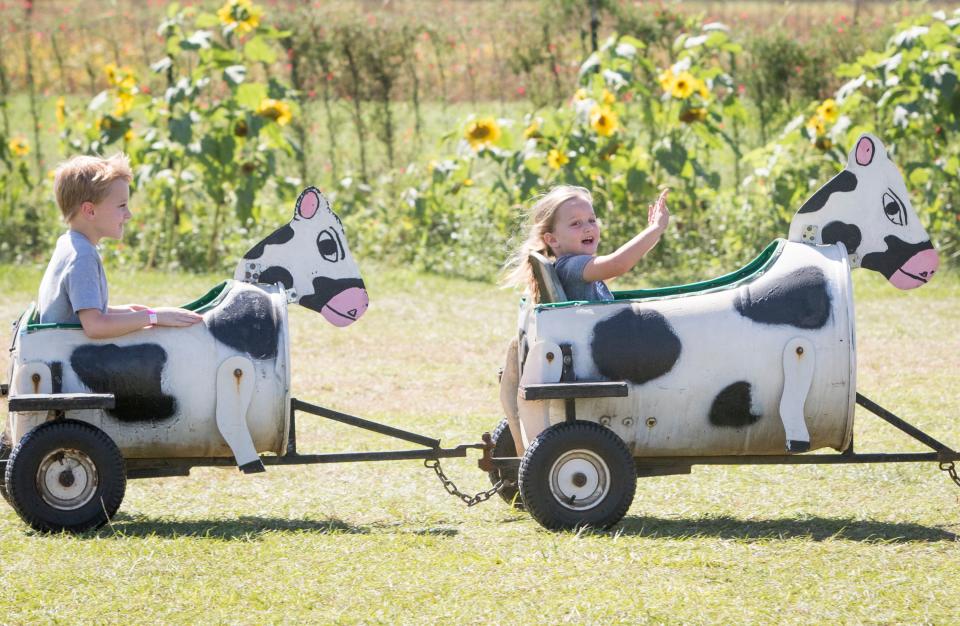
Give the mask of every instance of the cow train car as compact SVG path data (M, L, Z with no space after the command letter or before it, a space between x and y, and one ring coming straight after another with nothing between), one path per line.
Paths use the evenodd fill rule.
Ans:
M636 475L688 473L693 464L708 462L792 462L798 453L830 447L851 457L856 386L856 358L851 268L862 266L882 273L897 288L910 289L927 283L938 269L938 256L909 202L903 178L877 137L864 133L850 153L846 168L821 188L799 210L791 223L789 239L776 241L746 267L716 280L660 289L615 292L613 302L568 302L548 260L535 254L531 259L543 302L521 308L516 339L511 345L501 379L501 399L506 417L495 431L495 457L523 457L518 466L502 464L490 477L517 485L501 492L506 499L524 506L544 527L562 529L581 525L608 526L622 518L633 499Z
M878 138L865 133L853 147L846 168L814 194L793 217L788 239L775 241L747 266L718 279L661 289L616 292L610 302L568 302L548 260L532 258L543 302L524 305L501 377L500 396L506 418L484 442L442 449L438 440L291 399L287 304L296 301L338 326L352 324L365 312L369 300L340 221L318 190L309 187L298 198L292 220L252 248L238 264L234 277L185 307L203 315L203 323L186 329L149 328L114 339L90 340L79 326L40 324L32 307L15 324L7 420L0 443L0 492L27 523L37 529L81 531L99 527L116 513L124 496L126 478L187 474L194 465L234 465L247 474L264 471L264 465L425 458L450 492L472 505L497 493L548 528L608 527L620 521L632 502L637 476L689 473L694 464L836 462L936 461L960 484L952 465L959 454L856 394L856 359L851 268L865 267L882 273L898 289L923 286L937 271L938 256L910 204L903 180ZM303 455L295 450L296 409L425 446L422 450ZM934 453L857 455L851 447L855 402L934 449ZM439 458L465 456L468 449L484 449L480 463L495 487L472 497L458 491L439 469ZM841 454L802 455L821 448L836 448Z
M317 312L334 325L345 326L362 317L369 303L365 287L348 247L342 224L318 189L310 187L299 196L292 220L251 249L238 264L234 280L225 281L186 308L203 315L203 322L187 328L149 328L112 339L92 340L76 324L40 324L33 305L18 319L14 330L8 423L4 431L4 456L9 455L2 487L4 496L27 522L41 530L81 530L101 525L118 510L125 488L124 463L144 459L233 459L244 474L265 471L260 454L285 455L290 439L290 370L287 302L296 302Z

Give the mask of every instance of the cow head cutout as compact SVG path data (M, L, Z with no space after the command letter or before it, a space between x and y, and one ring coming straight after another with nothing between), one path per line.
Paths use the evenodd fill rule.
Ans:
M804 203L791 222L789 236L791 241L819 244L843 243L848 251L851 267L862 267L880 272L898 289L911 289L926 284L933 276L939 265L938 255L910 203L903 178L899 170L889 158L887 151L878 138L871 134L862 134L850 152L846 168L823 186Z
M357 320L368 308L368 296L357 265L350 252L342 223L318 189L308 186L297 199L293 217L289 223L276 230L246 253L238 265L234 276L236 280L253 283L270 284L282 283L290 300L322 314L328 321L337 326L346 326Z

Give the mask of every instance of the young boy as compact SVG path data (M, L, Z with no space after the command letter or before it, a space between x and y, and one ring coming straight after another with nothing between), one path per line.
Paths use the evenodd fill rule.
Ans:
M122 238L124 224L132 217L129 208L129 184L132 179L128 158L121 152L111 157L77 156L59 165L55 173L54 189L57 203L69 230L58 239L55 250L41 282L38 299L39 318L41 323L79 323L88 337L96 339L116 337L150 326L186 327L201 321L202 317L190 311L171 307L154 309L141 305L108 306L108 289L104 269L96 246L102 238Z

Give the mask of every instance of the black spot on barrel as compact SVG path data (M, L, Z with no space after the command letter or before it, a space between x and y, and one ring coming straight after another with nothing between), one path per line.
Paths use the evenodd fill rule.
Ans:
M167 352L158 344L139 344L123 347L112 344L102 345L86 345L76 348L71 354L70 365L81 381L95 393L109 393L115 395L115 408L107 410L108 414L123 422L138 422L163 420L175 415L177 403L174 397L163 393L161 389L162 374L167 358Z
M336 279L325 277L317 277L313 279L313 285L314 293L303 295L298 302L298 303L307 308L315 311L320 312L327 303L336 295L349 288L356 287L361 289L365 289L365 285L362 279L356 278Z
M798 269L784 276L764 277L754 283L738 288L733 305L741 315L759 323L775 325L789 325L805 329L817 329L822 327L828 322L831 312L831 299L826 279L820 268L810 266Z
M290 224L286 224L275 231L253 247L244 255L243 259L255 259L262 256L267 245L279 245L289 242L294 236L294 231Z
M52 393L57 394L62 393L63 377L63 363L60 361L53 361L48 364L51 372L51 389Z
M850 192L857 188L857 179L855 175L848 170L843 170L821 188L801 206L797 213L812 213L821 210L827 203L830 195L836 192Z
M217 340L231 347L248 354L254 359L273 359L277 354L280 328L280 324L269 296L264 292L257 290L240 292L224 305L209 312L204 316L209 330Z
M271 284L282 283L286 289L291 289L294 283L293 278L289 271L285 268L280 266L272 266L262 271L257 281L262 284Z
M609 379L630 381L637 384L642 384L659 377L670 371L679 358L682 347L681 341L665 317L655 310L628 308L600 322L595 326L591 343L592 356L601 374Z
M862 240L862 235L860 229L855 225L837 221L832 221L823 228L821 235L823 244L834 244L841 241L845 246L848 253L854 253L858 248Z
M893 235L888 235L883 239L888 248L881 252L875 252L864 255L861 267L880 272L888 279L913 256L921 251L934 248L929 240L915 244L908 243Z
M751 384L745 381L739 381L724 388L714 399L709 412L709 422L715 426L722 427L742 427L756 423L762 416L752 412L752 389Z

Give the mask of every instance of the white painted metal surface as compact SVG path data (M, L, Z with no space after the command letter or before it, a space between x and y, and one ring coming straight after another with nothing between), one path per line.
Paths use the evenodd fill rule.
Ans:
M60 363L63 369L61 393L90 393L95 391L84 384L69 363L71 352L82 346L115 346L119 348L147 345L157 345L167 354L160 382L160 392L175 399L175 412L162 420L145 413L133 421L117 419L108 411L91 410L69 411L67 417L90 423L110 435L126 458L231 457L233 453L217 426L218 383L217 373L226 362L231 376L238 359L249 364L243 367L243 393L231 409L235 427L240 428L239 413L244 402L249 403L244 417L255 452L284 453L289 417L290 377L286 294L276 286L256 286L234 282L216 308L203 314L206 322L186 328L148 328L117 338L92 341L80 329L50 328L30 331L22 324L15 341L13 354L14 372L11 395L53 392L50 363ZM208 328L209 319L244 293L266 294L278 325L277 349L274 358L257 359L216 339ZM12 413L12 440L17 441L32 428L49 418L45 413ZM34 374L39 375L39 383L33 384Z
M779 410L785 392L784 353L789 343L801 340L816 355L802 413L812 448L845 448L852 435L852 399L855 392L855 360L852 288L846 250L842 245L822 246L785 242L781 254L764 272L732 285L695 294L647 300L604 302L532 309L521 318L522 330L531 354L540 354L539 345L571 344L576 380L605 380L592 354L596 324L624 311L661 313L682 343L678 357L668 372L641 384L631 383L627 398L577 399L576 419L601 422L616 432L631 447L635 456L685 456L743 454L784 454L787 436ZM829 317L821 328L802 329L786 324L757 323L736 311L736 299L761 281L775 281L796 271L813 267L822 272L830 302ZM741 426L716 426L708 418L718 392L739 381L749 383L751 391L750 412L758 417L754 423ZM524 415L539 416L543 427L565 420L564 401L519 401L525 443L537 435L534 419L524 419ZM521 383L554 382L555 376L542 376L542 368L523 368Z

